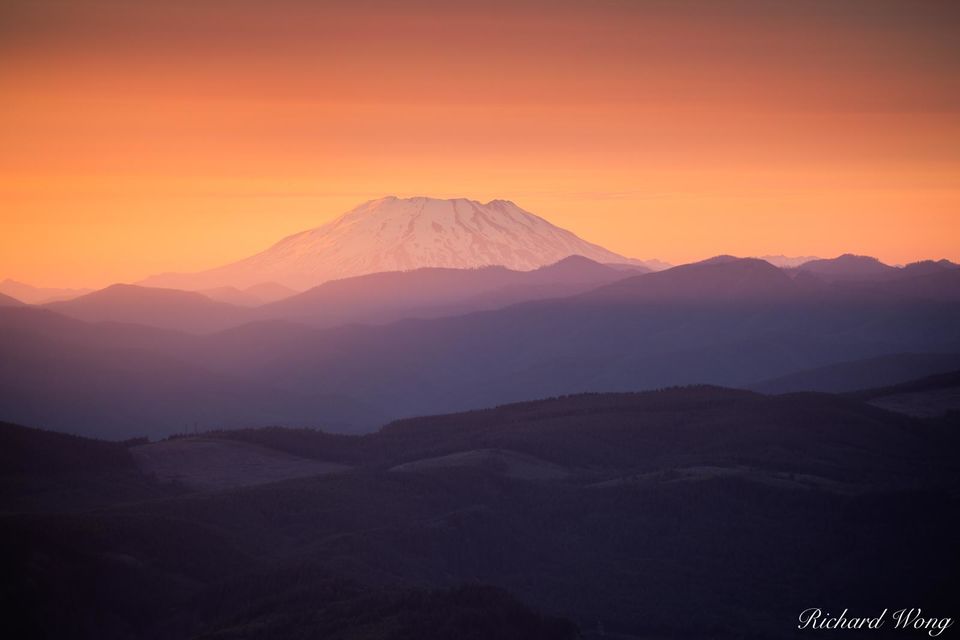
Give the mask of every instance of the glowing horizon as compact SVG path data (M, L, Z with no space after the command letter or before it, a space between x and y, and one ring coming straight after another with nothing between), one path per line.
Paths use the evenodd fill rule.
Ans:
M629 257L682 263L718 255L871 255L891 264L945 258L960 262L960 45L954 36L960 10L948 2L812 2L797 6L748 1L721 8L712 2L494 2L471 8L442 3L328 2L231 3L229 13L215 0L192 3L10 2L0 12L0 193L3 202L0 275L40 286L97 287L169 271L211 268L259 252L283 237L324 223L366 200L391 195L507 199L587 240Z

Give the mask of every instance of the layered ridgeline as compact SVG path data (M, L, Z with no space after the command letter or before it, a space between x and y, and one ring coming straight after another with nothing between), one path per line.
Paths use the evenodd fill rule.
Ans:
M629 391L698 383L766 388L766 382L801 372L848 362L832 389L888 385L949 370L953 354L960 354L960 269L862 284L794 277L764 261L725 257L657 272L629 275L604 284L606 267L576 259L553 268L525 273L567 291L566 297L531 299L543 290L530 281L519 291L528 301L497 308L506 299L497 288L493 305L466 315L429 316L386 296L374 307L361 305L368 292L425 289L429 279L435 293L457 289L465 282L452 274L409 273L407 284L387 274L383 283L356 282L357 288L321 287L277 310L279 316L200 336L128 323L83 321L65 316L63 308L12 307L0 309L0 419L110 438L165 434L186 429L280 424L350 431L372 430L392 418L461 410L578 392ZM882 376L859 377L858 370L880 371L870 359L896 355ZM480 306L476 299L456 301L441 295L427 300L445 307ZM219 303L185 300L179 309L206 309ZM594 284L569 296L583 284L566 278L569 272ZM471 276L500 281L500 275L479 270ZM400 320L381 325L371 323L376 315ZM340 308L333 317L322 316L324 307ZM162 316L171 322L184 319L179 312ZM300 318L322 322L323 328L302 323Z
M243 295L258 293L269 285L254 286L243 291L229 286L200 292L119 284L73 299L44 305L49 310L87 322L123 322L196 333L209 333L258 321L281 320L326 327L355 322L380 324L403 318L450 316L485 309L499 308L515 302L572 295L646 271L642 265L603 265L579 256L571 256L557 263L529 271L517 271L498 266L470 269L456 269L429 267L414 270L377 273L330 281L301 293L292 292L273 303L241 304ZM281 285L273 285L271 293L282 293ZM228 301L215 299L211 291Z
M553 263L572 255L580 255L602 263L625 263L633 261L589 242L505 200L493 200L485 204L469 199L399 198L391 196L362 204L325 225L287 237L261 253L228 265L196 273L169 273L151 277L140 283L147 286L195 290L229 286L243 288L262 282L274 282L301 290L332 280L378 272L402 271L426 267L469 268L497 265L517 270L530 270Z

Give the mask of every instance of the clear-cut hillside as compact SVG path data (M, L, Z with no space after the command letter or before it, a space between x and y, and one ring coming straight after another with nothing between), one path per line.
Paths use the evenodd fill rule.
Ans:
M427 267L468 268L497 265L517 270L530 270L553 263L572 255L580 255L600 263L625 263L631 260L589 242L505 200L494 200L485 204L467 199L399 198L391 196L363 204L325 225L287 237L265 251L232 264L197 273L170 273L149 277L142 285L195 290L227 286L243 288L269 280L300 290L331 280L385 271L401 271Z

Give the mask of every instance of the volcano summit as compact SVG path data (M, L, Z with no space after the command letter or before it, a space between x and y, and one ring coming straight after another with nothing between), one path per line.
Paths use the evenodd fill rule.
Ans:
M297 289L305 289L327 281L378 272L410 270L425 267L469 268L498 265L517 270L529 270L553 263L572 255L580 255L601 263L625 263L634 261L589 242L505 200L495 200L485 203L467 199L401 198L391 196L364 203L322 226L284 238L265 251L234 263L201 272L160 274L146 279L141 285L195 290L222 286L247 287L262 282L273 281Z

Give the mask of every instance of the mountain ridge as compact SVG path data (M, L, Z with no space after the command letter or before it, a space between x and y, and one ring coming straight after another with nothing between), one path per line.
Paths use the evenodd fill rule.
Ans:
M601 264L581 256L570 256L555 263L528 271L515 271L502 266L490 266L471 269L454 269L439 267L426 267L409 271L382 272L329 281L301 293L259 308L263 317L285 318L317 325L331 326L347 322L372 322L379 324L408 317L431 317L455 315L486 309L500 308L518 302L580 294L593 288L631 276L629 272ZM645 267L637 266L636 273L646 273Z
M0 292L0 307L16 307L23 306L25 303L18 299L12 296Z
M21 301L26 304L42 304L75 298L92 292L94 289L84 288L64 288L38 287L9 278L0 282L0 292Z
M214 300L199 292L125 284L115 284L103 289L69 300L50 303L43 307L73 318L89 322L121 322L147 325L163 329L183 330L193 333L209 332L234 326L239 322L253 320L252 309Z

